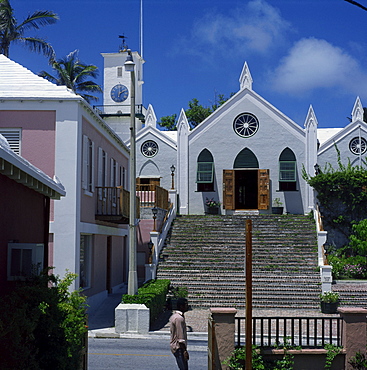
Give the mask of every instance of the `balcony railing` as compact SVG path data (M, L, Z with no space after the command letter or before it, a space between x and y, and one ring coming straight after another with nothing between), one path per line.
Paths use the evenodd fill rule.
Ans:
M286 340L291 346L299 346L303 348L323 348L326 343L342 346L342 319L339 317L252 317L252 344L263 347L272 347L282 343ZM241 332L245 333L245 317L236 317L237 329L237 346L242 345L241 340Z
M130 104L114 104L112 105L94 105L93 107L96 113L102 118L110 116L129 116L130 114ZM142 105L135 105L135 116L140 119L144 119L146 110L144 106Z
M140 199L140 206L144 208L145 207L147 208L156 207L167 210L169 209L169 205L168 198L169 200L169 195L167 190L157 185L153 184L136 184L136 194Z
M97 198L97 202L95 218L101 221L106 221L121 224L127 224L129 221L130 192L120 187L96 187ZM137 214L137 218L140 218L139 198L137 196L136 204Z

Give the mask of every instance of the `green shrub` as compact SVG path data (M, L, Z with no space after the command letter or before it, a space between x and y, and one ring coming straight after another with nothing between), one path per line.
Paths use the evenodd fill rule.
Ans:
M333 255L328 257L329 264L332 266L332 274L334 279L367 279L367 268L365 262L365 258L361 256L347 257L338 257Z
M228 359L224 360L223 364L228 366L231 369L236 370L245 369L246 353L246 347L239 347L241 348L236 348L232 354ZM257 370L265 370L266 368L262 357L256 345L252 345L252 369Z
M13 292L3 297L0 306L0 369L24 369L79 369L81 362L81 352L83 348L85 335L87 331L86 322L86 298L80 295L79 291L69 293L68 288L77 275L67 272L65 278L61 280L46 271L39 276L35 276L24 282L18 282Z
M363 370L367 369L367 357L366 355L361 353L362 352L357 352L355 356L351 357L352 358L348 361L352 368L352 369L359 370Z
M150 322L152 323L158 316L161 313L166 302L166 296L170 285L170 281L166 279L159 280L151 280L146 283L138 289L137 295L129 295L127 294L123 295L122 300L123 303L136 304L143 304L150 309Z

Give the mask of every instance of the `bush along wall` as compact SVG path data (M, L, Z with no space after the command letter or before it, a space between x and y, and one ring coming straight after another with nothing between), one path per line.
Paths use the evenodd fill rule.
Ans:
M150 323L154 322L154 321L163 310L166 302L166 297L170 284L170 280L164 279L159 280L155 279L147 282L141 287L138 290L137 295L131 295L125 294L122 298L122 303L131 304L143 304L150 309Z
M365 160L362 160L362 165L352 166L349 160L346 166L341 161L340 152L336 146L338 167L336 170L328 163L323 170L322 168L316 176L309 176L303 167L303 177L311 187L316 190L324 225L324 229L328 231L328 239L327 244L336 246L338 248L345 245L349 242L349 237L352 231L352 223L367 218L367 165Z
M67 272L63 279L50 274L46 271L39 276L34 276L26 281L19 282L13 292L1 298L0 309L0 369L39 369L81 369L81 355L83 348L85 335L87 331L86 320L86 297L82 296L79 291L69 292L68 288L75 279L77 275Z

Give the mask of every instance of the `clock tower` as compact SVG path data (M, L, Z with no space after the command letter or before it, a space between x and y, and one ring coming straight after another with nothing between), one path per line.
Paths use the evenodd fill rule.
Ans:
M125 71L124 64L128 55L127 51L121 51L117 53L102 53L104 60L104 78L103 101L103 111L101 115L104 119L125 142L130 139L130 105L131 77L130 72ZM141 129L145 116L145 109L142 104L143 66L144 60L135 50L132 55L135 66L135 79L136 83L135 90L135 103L136 125L136 130Z

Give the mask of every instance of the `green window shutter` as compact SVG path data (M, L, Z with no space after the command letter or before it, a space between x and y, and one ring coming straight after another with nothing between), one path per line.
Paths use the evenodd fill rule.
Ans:
M197 165L197 175L196 182L199 183L212 183L213 181L214 169L213 162L198 162Z
M279 164L279 182L295 182L296 180L296 162L294 161L280 161Z

